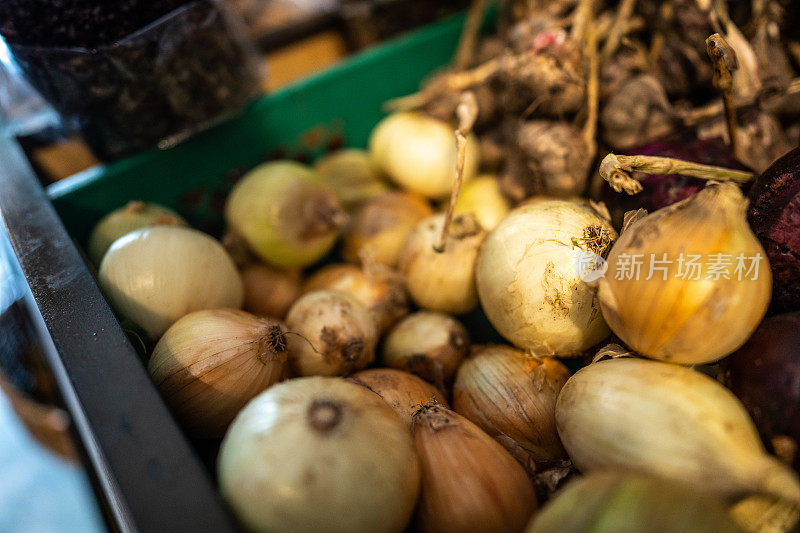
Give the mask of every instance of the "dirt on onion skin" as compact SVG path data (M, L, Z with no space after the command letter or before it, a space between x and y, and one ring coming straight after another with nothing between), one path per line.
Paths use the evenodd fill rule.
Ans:
M800 310L800 148L796 148L777 160L759 177L749 193L750 204L748 219L754 232L764 246L773 273L773 297L771 310L780 312Z

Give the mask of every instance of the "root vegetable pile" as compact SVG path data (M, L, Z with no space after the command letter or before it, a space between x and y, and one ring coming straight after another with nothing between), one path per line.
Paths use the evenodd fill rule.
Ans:
M354 147L325 155L312 167L289 161L268 162L247 172L227 198L223 243L190 227L180 215L154 203L133 202L100 220L88 245L103 291L119 315L143 329L152 352L148 365L153 381L190 437L221 440L217 474L221 493L245 528L255 531L463 532L791 531L800 520L800 393L800 147L800 45L791 4L787 0L500 1L496 32L481 38L477 33L487 2L474 2L453 64L429 75L417 92L390 100L365 149Z

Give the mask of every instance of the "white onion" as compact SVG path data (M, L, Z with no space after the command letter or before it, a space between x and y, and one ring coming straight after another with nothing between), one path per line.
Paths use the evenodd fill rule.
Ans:
M391 179L404 188L430 198L444 198L450 194L455 175L457 152L454 133L455 129L446 123L420 113L408 113L404 112L390 115L381 121L372 132L369 142L369 149L373 159ZM475 175L478 169L479 149L477 138L472 134L468 136L463 176L465 183Z
M98 276L103 292L117 311L143 328L152 339L157 338L178 319L193 311L225 307L239 308L243 300L243 288L241 279L232 260L219 242L202 232L188 228L173 226L157 226L134 231L117 240L107 252L100 266Z
M384 400L364 387L336 378L311 377L291 380L274 386L251 401L238 415L222 443L218 464L218 472L221 492L245 527L251 531L391 533L403 531L412 513L419 489L420 476L418 463L407 427Z
M532 204L519 207L513 211L488 235L481 248L476 267L476 280L479 297L485 313L498 332L518 347L543 355L569 356L578 354L603 340L609 333L593 290L582 280L579 264L606 252L617 235L610 223L589 207L565 200L543 200Z

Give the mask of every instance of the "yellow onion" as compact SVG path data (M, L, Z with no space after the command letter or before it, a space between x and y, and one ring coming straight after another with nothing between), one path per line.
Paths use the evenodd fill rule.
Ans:
M573 481L537 514L526 529L526 533L582 533L588 531L595 533L610 533L655 531L662 533L702 532L707 533L734 533L742 531L729 515L723 501L708 494L675 482L628 473L612 472L597 472Z
M438 389L414 375L403 371L389 368L374 368L361 371L354 374L348 379L367 388L382 398L390 405L410 429L413 415L425 402L435 401L441 405L447 407L447 402L442 393Z
M511 211L511 202L501 193L499 181L495 175L485 174L477 177L465 184L460 192L454 211L455 215L472 213L486 231L491 231Z
M569 356L578 354L603 340L610 333L603 319L594 291L583 281L596 272L584 269L588 264L597 265L617 235L609 222L590 207L581 203L562 200L543 200L514 209L486 238L478 258L476 269L477 288L483 310L498 332L518 347L543 355Z
M378 264L362 267L351 264L334 264L322 268L307 279L303 286L303 293L320 290L338 290L348 293L365 306L373 318L380 332L384 331L409 312L409 302L401 278L393 271Z
M175 226L155 226L134 231L115 241L104 257L99 269L98 278L104 293L116 310L143 328L151 339L156 339L177 320L192 311L225 307L236 308L241 306L243 298L242 281L232 260L219 242L197 230Z
M256 315L280 319L284 318L288 310L300 295L300 272L296 270L279 270L260 263L250 263L243 267L240 272L244 287L244 309Z
M400 257L399 268L406 278L406 287L414 302L424 309L456 314L463 314L473 309L478 304L478 297L475 285L475 261L486 233L472 214L460 215L453 219L448 238L443 252L436 251L434 247L438 245L445 219L445 214L438 214L425 219L416 226L407 239Z
M186 221L174 211L166 207L157 204L138 201L131 201L125 206L108 213L96 224L90 236L87 247L89 257L95 265L99 265L108 248L119 238L134 230L156 225L176 225L187 226Z
M800 502L800 484L791 469L766 453L752 421L744 408L732 393L708 376L682 366L633 358L620 358L598 362L580 370L567 381L559 395L556 407L556 422L563 445L576 466L584 472L606 469L628 469L689 484L699 489L726 495L757 493L771 494L795 503Z
M297 300L287 314L286 323L289 333L288 339L289 359L294 374L303 376L320 375L326 376L345 375L364 368L374 360L378 334L376 325L372 317L363 305L350 295L342 291L323 290L307 293Z
M567 458L560 441L555 425L555 408L557 395L569 377L569 371L558 361L549 357L538 358L508 346L490 345L475 348L459 369L453 387L453 403L454 409L477 425L504 446L529 472L534 473L537 465L547 465Z
M684 364L698 364L716 361L738 349L751 335L765 314L771 295L771 274L764 250L748 225L746 218L747 202L738 187L731 183L712 183L692 197L657 211L631 224L616 243L608 257L608 274L600 280L598 295L604 316L613 332L638 353L651 358ZM735 271L741 263L747 270L756 262L759 274ZM637 259L644 264L638 277L633 266ZM700 268L698 273L687 262L694 256ZM651 264L657 268L650 279Z
M508 453L505 449L470 421L452 411L434 403L426 403L413 415L412 432L422 471L422 489L416 517L416 530L420 532L464 533L521 532L538 505L532 484L525 471Z
M216 309L193 312L180 319L169 328L157 343L148 365L150 375L175 416L190 433L204 437L221 437L240 409L252 398L279 380L287 357L284 325L274 320L259 318L243 311L230 309Z
M746 531L750 533L786 533L790 531L795 531L800 520L800 508L797 504L789 502L770 496L754 495L741 500L731 507L730 512L734 520Z
M456 319L448 315L439 313L420 311L405 318L388 333L383 344L382 361L385 366L404 370L420 377L444 390L445 386L451 383L457 369L469 349L469 336L465 327Z
M408 430L388 405L376 395L362 387L338 378L311 377L291 380L274 386L251 401L239 414L223 440L218 461L218 477L222 494L247 530L262 532L284 531L301 533L350 532L401 533L410 519L419 490L420 470Z
M403 246L408 235L417 223L432 213L430 205L424 200L416 195L399 192L388 192L367 200L355 214L344 236L343 256L346 260L354 263L362 260L362 256L367 255L372 261L392 267L396 266Z
M383 173L372 160L368 152L358 149L345 149L323 156L314 166L322 177L325 183L333 189L342 205L349 210L356 207L365 200L388 190L388 186L383 180Z
M455 175L457 152L455 137L455 129L447 123L420 113L412 112L402 112L390 115L379 122L372 132L369 141L369 151L376 164L396 183L403 188L429 198L440 199L447 197L451 191ZM463 175L463 179L465 183L477 174L479 159L479 145L474 133L467 137Z
M280 267L303 267L315 263L329 252L335 243L346 217L333 191L324 183L318 173L312 169L291 161L278 161L260 165L245 175L228 196L225 208L225 217L232 231L244 238L252 252L265 261Z

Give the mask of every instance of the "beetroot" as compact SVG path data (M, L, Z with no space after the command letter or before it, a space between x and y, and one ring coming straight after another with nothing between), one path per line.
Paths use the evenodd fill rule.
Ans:
M657 210L687 198L702 189L706 181L677 174L644 176L641 180L643 191L633 196L616 192L605 182L601 199L607 204L615 224L621 222L624 212L643 208L650 212ZM741 165L732 157L728 145L720 139L716 138L702 140L691 138L653 142L627 152L631 155L645 155L670 157L705 164L741 169Z
M752 228L766 250L773 275L773 294L772 309L779 312L800 310L800 148L796 148L777 160L759 177L749 193L751 203L748 217Z
M725 383L743 403L753 418L763 439L778 452L789 450L789 456L800 441L800 313L796 312L767 318L745 345L726 360ZM800 465L797 455L792 458L795 469Z

